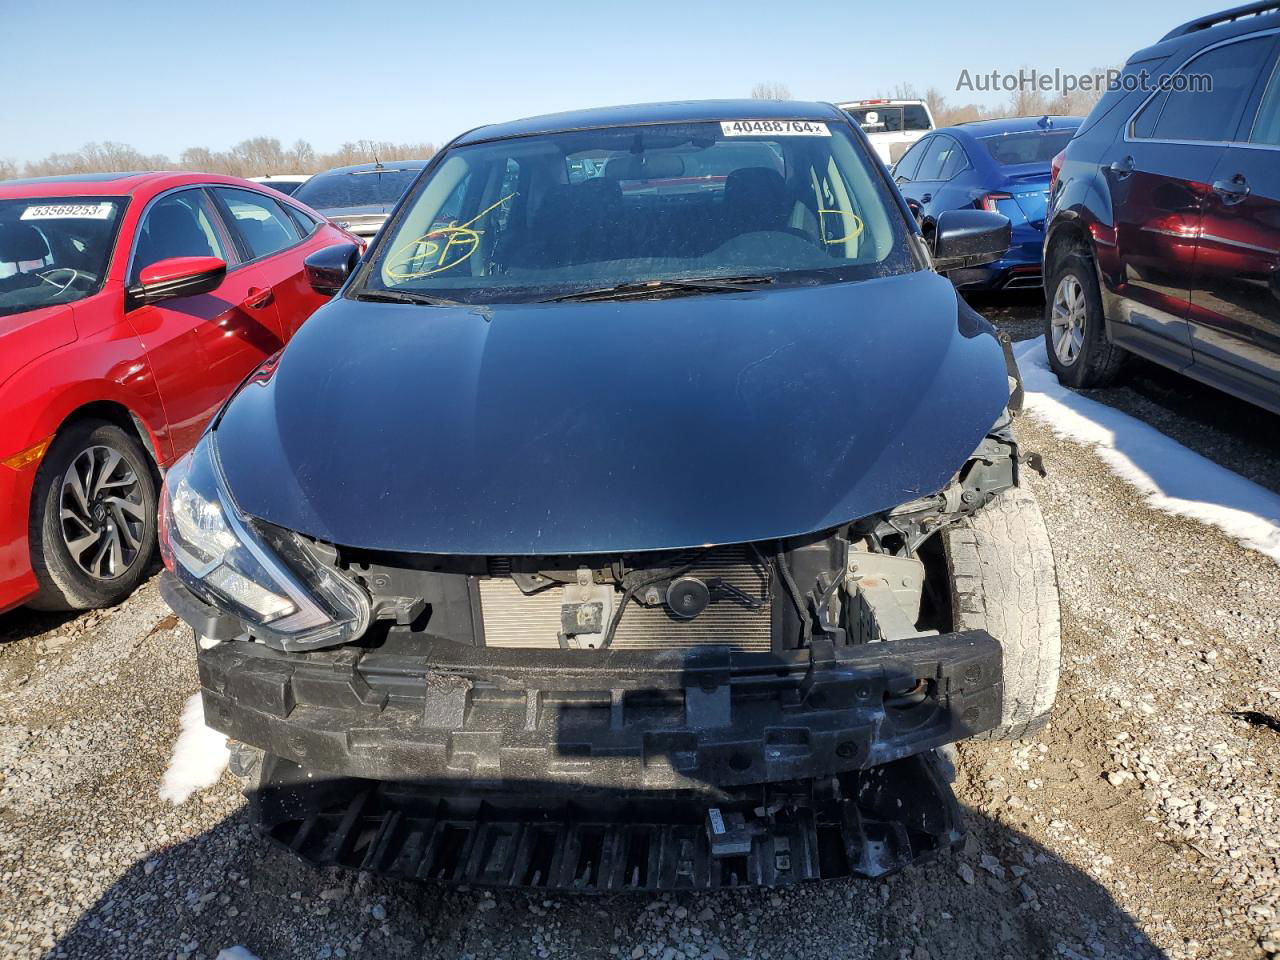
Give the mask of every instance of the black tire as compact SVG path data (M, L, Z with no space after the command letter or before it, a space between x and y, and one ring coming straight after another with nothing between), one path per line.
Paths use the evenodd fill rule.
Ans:
M1035 496L1023 487L1006 490L974 515L944 530L943 542L951 588L953 628L957 630L985 630L1002 644L1004 697L1001 725L984 736L996 739L1018 739L1034 734L1046 724L1056 698L1060 665L1061 625L1056 568L1046 526Z
M133 591L147 573L156 549L157 491L150 459L136 437L107 420L86 419L67 424L56 436L37 473L32 499L29 531L32 566L39 584L39 594L27 603L36 609L65 611L106 607L119 603ZM105 470L107 464L113 464L110 475L99 478L103 488L90 497L87 513L94 530L77 520L63 519L64 491L73 464L77 464L77 477L87 477L95 464ZM70 543L79 540L77 534L99 538L74 554ZM105 551L96 565L93 558L105 542ZM64 496L74 496L70 486ZM91 566L99 575L88 572Z
M1060 382L1075 389L1106 386L1116 379L1127 355L1124 350L1111 344L1107 337L1100 291L1095 266L1086 254L1075 252L1063 258L1045 286L1046 302L1044 322L1044 336L1049 362ZM1078 337L1068 333L1068 342L1060 346L1054 335L1071 322L1061 299L1077 288L1081 298L1080 327Z

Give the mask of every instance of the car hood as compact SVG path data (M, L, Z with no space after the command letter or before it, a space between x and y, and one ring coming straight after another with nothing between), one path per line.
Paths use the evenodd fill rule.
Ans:
M1007 370L994 329L960 301L949 281L927 271L857 283L644 301L441 307L334 300L308 319L275 365L252 377L226 408L213 433L227 483L240 508L249 515L340 545L396 551L481 555L536 555L654 550L778 538L823 530L941 489L979 444L1008 400Z
M75 341L78 337L74 319L74 308L69 305L58 305L0 317L0 385L21 369L45 354Z

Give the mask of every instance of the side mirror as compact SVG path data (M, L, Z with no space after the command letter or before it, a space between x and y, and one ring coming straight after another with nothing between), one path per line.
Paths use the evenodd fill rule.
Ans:
M1010 220L1003 215L984 210L962 210L947 210L937 217L933 254L935 269L940 273L995 262L1003 257L1011 244L1012 233Z
M323 248L305 258L304 269L308 283L315 292L331 297L339 291L355 268L361 253L359 246L353 243L342 243Z
M210 293L219 287L226 275L227 265L221 258L206 256L166 258L143 268L139 275L138 283L128 290L129 297L139 304L147 304L169 299Z

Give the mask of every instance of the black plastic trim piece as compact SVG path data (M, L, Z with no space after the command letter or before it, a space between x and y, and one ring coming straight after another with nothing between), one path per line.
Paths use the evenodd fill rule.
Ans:
M220 641L230 640L247 632L244 625L237 619L202 601L176 579L173 574L166 570L160 574L159 589L163 600L182 620L192 627L197 637L205 637Z
M341 867L440 882L595 893L790 885L848 877L879 878L957 847L963 838L960 809L932 754L825 781L786 784L743 791L716 799L673 793L640 795L454 790L356 780L324 780L308 768L270 756L264 757L248 792L251 818L257 831L311 865Z
M686 789L713 792L721 788L828 776L878 766L989 730L999 722L1002 694L1002 648L990 635L979 631L839 647L823 640L790 655L736 653L725 648L692 651L522 650L439 644L429 657L388 656L354 647L287 655L241 639L198 652L206 722L233 738L335 776L382 780L517 784L546 782L621 789ZM909 708L896 706L907 691L914 695Z

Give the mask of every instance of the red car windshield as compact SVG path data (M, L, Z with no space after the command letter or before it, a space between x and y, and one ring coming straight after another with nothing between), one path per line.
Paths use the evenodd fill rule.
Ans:
M83 299L100 290L126 199L117 197L35 197L18 199L0 199L0 317Z

